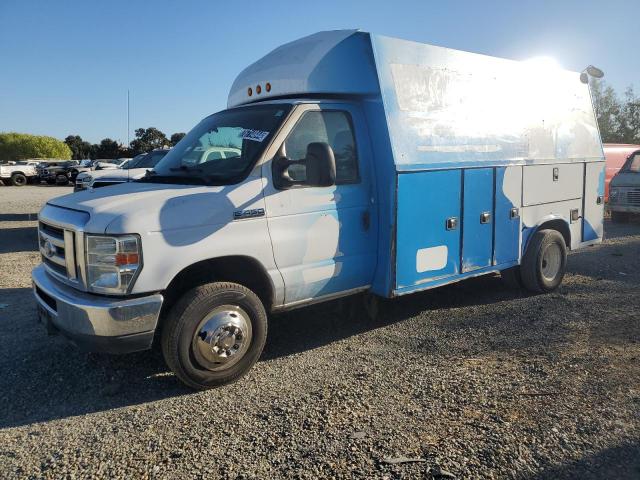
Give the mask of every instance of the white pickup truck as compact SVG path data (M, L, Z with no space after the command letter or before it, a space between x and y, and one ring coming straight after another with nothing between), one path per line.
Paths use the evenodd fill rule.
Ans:
M19 162L14 164L0 164L0 179L3 183L8 182L15 186L24 186L31 180L37 177L36 165Z
M167 364L187 386L203 389L231 382L246 373L260 356L267 337L268 314L359 293L367 298L368 312L375 312L375 298L392 298L481 275L501 273L508 282L541 294L558 288L566 270L567 251L601 242L603 229L604 157L588 86L577 72L537 69L522 63L354 31L322 32L282 46L245 69L232 84L227 109L204 118L152 170L136 181L78 192L50 200L39 213L39 241L43 263L31 275L42 321L87 349L121 353L147 349L159 340Z

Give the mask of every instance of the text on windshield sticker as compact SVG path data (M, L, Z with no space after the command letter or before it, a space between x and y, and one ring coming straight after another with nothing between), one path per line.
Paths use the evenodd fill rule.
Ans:
M270 132L251 129L244 129L241 133L241 138L254 141L261 142L269 135Z

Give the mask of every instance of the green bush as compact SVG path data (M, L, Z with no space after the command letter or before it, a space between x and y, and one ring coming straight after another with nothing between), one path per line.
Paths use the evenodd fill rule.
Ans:
M52 137L10 132L8 133L0 133L0 161L9 161L22 160L32 158L51 158L69 160L72 155L71 149L63 142Z

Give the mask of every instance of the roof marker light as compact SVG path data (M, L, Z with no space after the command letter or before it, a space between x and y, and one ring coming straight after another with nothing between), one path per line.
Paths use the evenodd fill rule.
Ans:
M271 85L268 81L265 86L266 92L270 92L271 90Z
M256 94L261 94L261 91L262 89L260 85L257 85L256 88Z
M247 91L248 95L248 96L252 96L253 92L251 87L249 87Z

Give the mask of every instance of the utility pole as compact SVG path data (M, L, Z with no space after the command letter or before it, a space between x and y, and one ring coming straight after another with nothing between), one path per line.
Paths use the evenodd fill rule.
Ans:
M129 148L130 142L130 93L128 88L127 93L127 148Z

